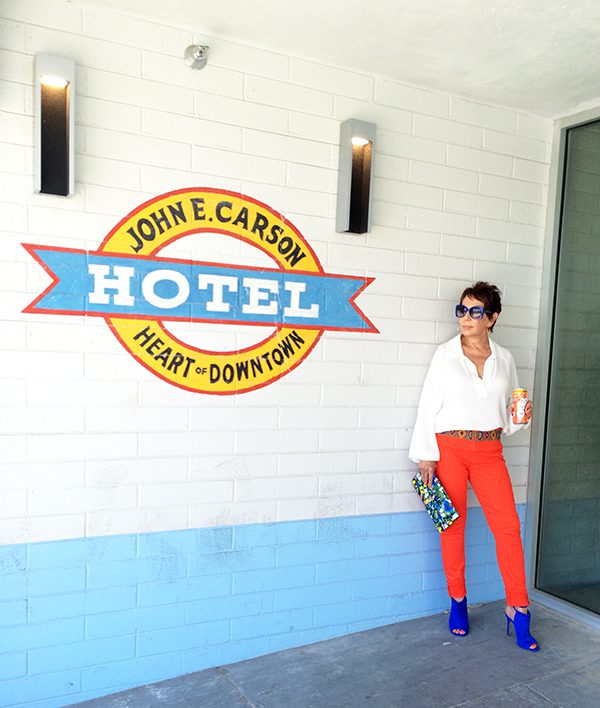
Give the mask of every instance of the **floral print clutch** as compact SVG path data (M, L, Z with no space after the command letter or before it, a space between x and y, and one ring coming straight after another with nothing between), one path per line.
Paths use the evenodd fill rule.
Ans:
M440 534L451 525L459 516L444 488L437 477L434 477L432 490L423 481L419 471L412 480L412 482L424 505L426 510L432 519Z

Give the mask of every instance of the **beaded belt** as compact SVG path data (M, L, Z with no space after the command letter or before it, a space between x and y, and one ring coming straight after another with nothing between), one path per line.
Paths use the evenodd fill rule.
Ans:
M487 441L494 441L499 440L502 432L502 428L498 428L490 431L460 430L452 430L441 432L441 435L449 436L468 440Z

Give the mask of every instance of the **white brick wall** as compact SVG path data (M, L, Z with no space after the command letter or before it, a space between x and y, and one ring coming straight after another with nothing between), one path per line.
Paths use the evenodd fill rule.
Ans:
M201 34L201 28L170 27L63 0L6 1L0 8L0 182L1 186L0 329L0 537L2 543L212 525L418 509L409 482L412 466L406 455L421 384L435 344L456 332L451 307L460 291L476 277L496 281L505 294L505 311L496 330L497 340L513 349L525 386L533 383L539 289L551 125L543 119L259 48ZM358 300L381 334L326 332L308 360L275 385L236 397L213 397L182 391L156 379L123 350L101 319L26 315L20 312L48 283L48 277L19 244L25 242L94 249L117 221L143 201L163 191L202 185L242 191L284 213L301 230L329 272L367 274L376 280ZM32 65L38 50L71 57L77 64L77 190L69 200L32 194ZM339 121L352 117L378 123L372 232L363 236L334 233ZM525 499L528 436L511 439L507 452L518 500ZM210 62L203 72L193 72L182 62L183 49L194 40L211 44ZM192 238L177 251L203 260L224 247ZM252 333L231 328L212 342L244 342ZM197 335L211 349L209 329Z

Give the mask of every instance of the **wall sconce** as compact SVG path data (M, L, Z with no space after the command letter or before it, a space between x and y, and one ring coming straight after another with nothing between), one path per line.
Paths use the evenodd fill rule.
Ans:
M341 123L338 177L338 193L336 219L336 232L364 233L370 231L370 201L374 155L374 145L376 130L375 124L353 119L349 119Z
M34 191L46 194L66 196L74 193L74 96L75 66L73 61L46 54L37 54L35 58L35 88L34 105L35 127L34 154Z

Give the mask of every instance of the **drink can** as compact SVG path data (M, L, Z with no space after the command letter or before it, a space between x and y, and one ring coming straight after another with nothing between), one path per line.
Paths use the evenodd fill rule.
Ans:
M513 423L518 424L523 424L528 423L529 419L526 413L526 408L528 401L527 389L514 389L512 396L512 401L511 414Z

